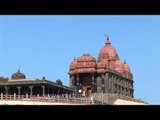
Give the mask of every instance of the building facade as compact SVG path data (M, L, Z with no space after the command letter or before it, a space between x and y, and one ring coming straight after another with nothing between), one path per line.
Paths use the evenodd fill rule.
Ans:
M133 98L134 96L134 90L133 85L134 81L133 80L133 76L129 66L125 60L124 60L123 64L122 61L121 61L115 48L113 47L112 46L108 36L107 35L107 40L104 46L100 51L98 59L97 59L89 54L84 54L81 56L73 60L70 66L69 72L70 82L70 87L74 89L76 94L79 94L77 93L83 91L86 93L96 93L96 92L100 93L100 92L112 94L116 93L117 94L128 96Z

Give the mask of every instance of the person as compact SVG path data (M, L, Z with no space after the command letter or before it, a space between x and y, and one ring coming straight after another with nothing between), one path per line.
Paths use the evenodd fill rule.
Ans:
M91 94L91 90L88 91L89 97Z
M92 94L91 99L92 104L94 104L94 98Z
M86 91L84 89L83 92L82 96L85 97Z

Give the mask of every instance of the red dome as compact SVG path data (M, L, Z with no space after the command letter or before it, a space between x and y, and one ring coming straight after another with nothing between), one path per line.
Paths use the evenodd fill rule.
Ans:
M96 72L96 58L95 58L89 54L84 54L84 55L77 58L77 60L73 61L71 64L70 69L70 73L69 71L70 74L79 73L92 73ZM74 69L74 72L72 72L72 69Z
M124 61L124 70L129 73L130 73L130 68L128 64L127 65L126 61Z
M101 50L99 54L99 58L98 59L99 61L103 59L115 60L119 58L117 53L115 49L115 48L112 47L110 42L108 37L107 40L105 44L106 44Z
M128 78L132 80L133 80L133 76L130 70L130 68L128 64L127 64L125 60L123 65L124 67L124 75Z
M75 72L75 70L77 65L77 61L78 60L74 59L71 64L70 67L69 74L74 74Z
M78 57L77 60L79 62L96 62L96 58L95 58L89 54L83 54L83 56Z
M71 64L70 67L71 70L75 69L75 68L77 64L77 60L75 59L74 59Z

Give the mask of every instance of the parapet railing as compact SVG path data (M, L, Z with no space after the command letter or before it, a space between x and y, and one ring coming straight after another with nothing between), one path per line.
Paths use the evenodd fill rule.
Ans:
M93 102L90 98L90 97L75 96L70 94L54 95L49 95L49 94L44 96L38 95L40 94L29 96L31 95L25 94L27 95L20 95L12 94L14 95L9 94L5 94L1 93L0 98L0 100L8 100L23 101L31 101L44 102L59 103L63 103L78 104L90 105L94 103Z

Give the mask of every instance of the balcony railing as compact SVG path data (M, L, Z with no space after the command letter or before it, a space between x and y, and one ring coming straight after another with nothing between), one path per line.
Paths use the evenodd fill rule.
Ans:
M50 95L40 96L39 94L31 96L27 94L25 95L18 95L14 94L14 95L9 94L5 94L1 93L0 98L0 100L7 100L22 101L32 101L43 102L62 103L78 104L90 105L93 104L93 103L90 98L91 97L87 97L77 96L69 94L55 95Z

